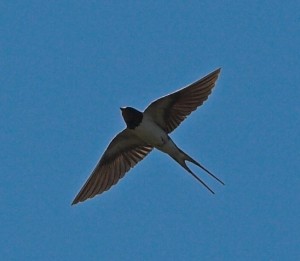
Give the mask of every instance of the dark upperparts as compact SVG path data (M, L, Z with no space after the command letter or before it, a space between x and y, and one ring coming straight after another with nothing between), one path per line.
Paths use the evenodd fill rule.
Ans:
M126 123L127 127L127 128L132 129L136 128L141 122L143 118L143 113L131 107L126 107L124 108L119 108L121 109L123 118Z

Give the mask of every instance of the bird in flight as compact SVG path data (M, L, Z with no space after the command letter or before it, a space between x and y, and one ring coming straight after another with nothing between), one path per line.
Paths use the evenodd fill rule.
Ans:
M224 185L224 183L203 166L180 149L169 136L172 131L180 125L183 120L201 105L207 99L211 92L219 75L221 69L219 68L201 79L175 92L156 100L149 105L143 113L131 107L120 108L127 127L113 138L106 150L88 179L73 201L72 205L84 201L108 190L114 185L133 167L155 148L167 154L177 162L189 173L212 193L215 193L203 181L190 170L185 161L189 161L201 168L212 177Z

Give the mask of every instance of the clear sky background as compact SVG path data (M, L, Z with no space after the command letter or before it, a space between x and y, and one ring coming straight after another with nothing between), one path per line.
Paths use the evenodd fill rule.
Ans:
M0 31L0 206L0 255L2 260L300 260L300 195L300 141L299 137L300 125L300 5L299 1L216 1L1 1ZM142 110L153 100L176 90L204 76L218 67L222 67L221 75L213 92L205 104L190 116L171 136L181 148L204 165L225 182L225 186L220 185L195 166L190 167L216 191L213 196L168 156L155 150L126 175L119 183L105 194L71 207L71 203L112 138L125 127L119 106L132 106Z

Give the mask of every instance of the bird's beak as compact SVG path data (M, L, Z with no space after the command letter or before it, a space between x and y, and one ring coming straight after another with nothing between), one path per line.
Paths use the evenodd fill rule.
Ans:
M125 108L124 107L120 107L120 109L122 112Z

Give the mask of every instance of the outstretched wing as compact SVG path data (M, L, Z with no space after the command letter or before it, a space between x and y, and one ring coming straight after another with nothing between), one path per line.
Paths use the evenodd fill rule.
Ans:
M180 90L168 95L161 98L151 103L146 109L144 113L149 115L160 127L168 133L172 132L175 128L179 126L184 119L193 111L202 104L207 99L213 88L217 79L221 69L220 68L209 74L203 78L195 82Z
M128 171L132 168L148 154L153 148L153 147L145 143L134 136L129 129L125 129L116 136L111 142L90 176L80 191L77 195L72 203L72 205L86 200L104 192L117 183L125 174Z

